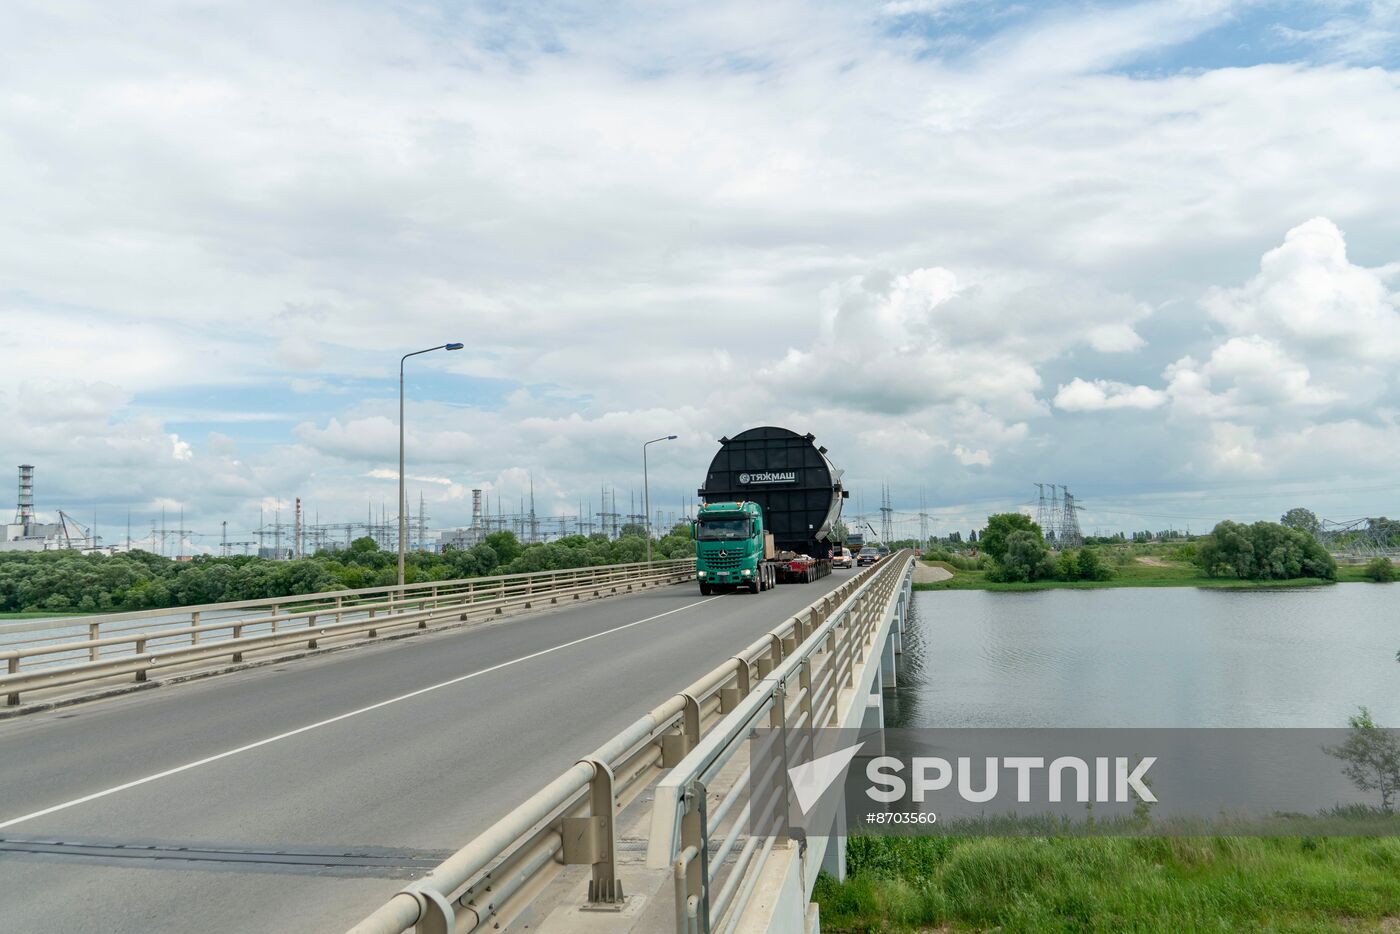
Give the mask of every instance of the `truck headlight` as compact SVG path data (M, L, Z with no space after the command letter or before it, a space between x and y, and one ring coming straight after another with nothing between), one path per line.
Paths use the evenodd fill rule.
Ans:
M751 572L751 570L746 568L742 570L742 575L745 576L750 576Z
M706 577L706 571L702 570L697 570L697 577L702 578Z

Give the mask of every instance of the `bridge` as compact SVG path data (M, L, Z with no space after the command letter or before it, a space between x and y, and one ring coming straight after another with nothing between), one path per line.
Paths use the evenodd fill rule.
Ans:
M699 595L690 562L662 562L463 580L162 611L0 625L0 712L0 928L17 931L622 931L818 930L810 893L819 868L842 872L843 830L789 839L777 819L788 806L784 765L808 754L815 726L879 729L881 688L892 685L914 559L905 551L870 567L760 594ZM755 782L748 772L748 738L756 727L771 727L786 739L784 757Z

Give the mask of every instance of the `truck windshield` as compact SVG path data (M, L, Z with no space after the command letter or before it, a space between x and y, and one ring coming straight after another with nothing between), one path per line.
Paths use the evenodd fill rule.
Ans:
M700 524L698 538L705 541L722 540L735 540L748 538L748 519L744 518L736 519L713 519L703 520Z

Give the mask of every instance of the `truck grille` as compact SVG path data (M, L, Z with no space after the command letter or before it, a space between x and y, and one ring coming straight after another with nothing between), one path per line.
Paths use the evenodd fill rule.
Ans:
M740 565L740 559L738 555L721 556L717 554L707 554L704 559L704 563L715 570L730 570L737 569Z

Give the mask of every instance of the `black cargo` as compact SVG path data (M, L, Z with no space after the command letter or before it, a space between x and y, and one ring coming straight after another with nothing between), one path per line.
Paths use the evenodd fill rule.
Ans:
M766 528L773 533L778 551L791 551L828 560L833 546L826 538L840 515L842 498L846 495L840 483L841 471L832 465L811 434L801 435L786 429L771 426L749 429L732 438L720 438L721 448L714 458L698 494L704 502L754 501L762 508Z

